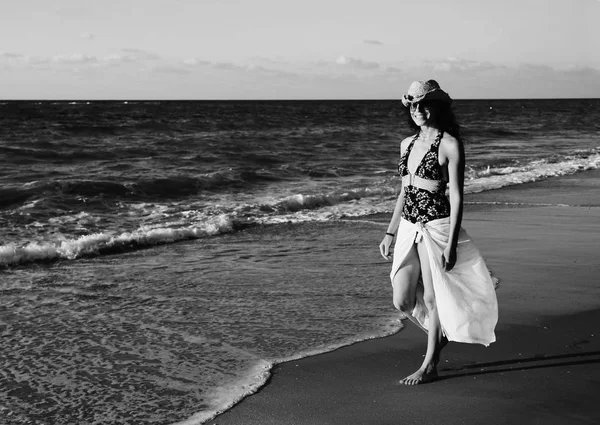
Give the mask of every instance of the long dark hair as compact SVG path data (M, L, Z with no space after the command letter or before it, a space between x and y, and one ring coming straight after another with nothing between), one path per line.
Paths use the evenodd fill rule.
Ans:
M461 142L465 141L464 140L461 134L461 128L449 103L442 101L430 100L432 101L426 101L435 111L436 123L440 130L451 135ZM420 133L420 127L416 125L412 118L409 106L405 110L407 118L407 123L410 129L416 133Z

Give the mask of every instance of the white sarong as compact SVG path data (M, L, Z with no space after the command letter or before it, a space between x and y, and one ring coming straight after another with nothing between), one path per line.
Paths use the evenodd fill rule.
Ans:
M464 229L460 228L457 250L457 260L453 269L447 272L442 268L442 256L448 240L450 225L450 218L443 218L424 223L412 223L402 218L397 233L397 238L394 249L392 270L390 276L392 281L399 270L406 265L406 259L415 242L425 244L429 259L437 308L442 331L449 341L468 343L479 343L487 346L495 340L494 330L498 320L498 307L493 280L479 251ZM420 288L417 292L417 299L412 314L424 328L428 328L428 311L423 300L423 292Z

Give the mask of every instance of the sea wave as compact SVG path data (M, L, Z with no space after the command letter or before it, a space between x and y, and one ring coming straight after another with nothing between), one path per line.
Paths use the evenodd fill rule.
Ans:
M186 228L147 228L143 227L133 232L127 232L116 235L105 233L98 233L71 239L66 239L59 242L32 242L20 247L13 243L0 246L0 265L5 266L31 262L64 259L71 260L86 256L112 253L155 245L175 242L183 240L200 238L229 232L233 231L233 223L228 216L219 216L205 221L202 225Z
M101 197L105 199L174 199L180 197L194 196L206 192L226 192L230 190L250 190L253 186L281 180L270 173L250 169L244 170L226 169L200 175L180 175L150 178L140 178L136 181L115 181L111 179L57 179L50 181L42 181L28 182L20 185L14 184L1 189L2 201L0 201L0 207L5 207L17 204L36 197L59 197L65 195L89 197Z
M101 173L97 177L92 174L81 178L42 180L20 184L14 183L2 187L0 209L36 199L69 196L92 198L100 197L104 200L170 200L207 194L250 193L276 186L284 187L288 182L295 183L308 179L317 190L321 183L326 182L345 187L352 187L355 181L364 186L386 175L381 170L363 171L333 167L329 164L318 166L293 166L288 163L271 167L254 166L223 168L201 174L195 173L193 169L159 170L152 176L147 173L125 180ZM466 171L466 190L474 192L502 187L599 167L600 148L576 152L569 156L556 156L508 166L492 159ZM348 201L347 197L340 198L324 193L295 195L274 208L297 209ZM364 193L350 194L351 199L380 195L376 190L369 194L369 189L363 189ZM28 148L19 150L26 161L35 161L30 154L33 150ZM128 164L116 164L116 168L123 168ZM297 200L301 196L309 196L308 198ZM95 158L94 153L89 153L90 158ZM79 155L88 155L84 152ZM11 150L16 148L3 148Z
M581 171L596 169L600 168L600 153L597 149L590 151L582 151L573 155L561 158L550 158L535 160L519 166L499 167L488 167L478 170L470 170L466 172L465 193L475 193L499 188L507 186L532 182L548 178L572 174Z
M130 232L116 232L102 229L101 223L106 220L86 211L85 216L69 214L47 218L45 222L39 220L31 225L43 233L58 235L54 241L10 243L0 247L0 265L5 266L40 261L78 258L137 249L158 244L172 243L183 240L204 238L258 225L270 225L287 222L293 223L327 221L391 212L400 184L399 176L387 177L378 175L369 180L363 178L359 181L350 180L345 183L357 185L345 189L333 190L322 187L289 195L243 202L229 198L207 204L194 197L175 202L155 200L162 198L153 193L154 202L140 202L130 201L120 204L120 210L111 220L119 228L137 229ZM600 152L581 152L560 160L555 158L535 160L521 166L488 168L467 171L464 193L473 193L536 181L551 177L571 174L581 171L600 168ZM122 193L132 189L116 183L74 182L61 187L63 191L85 195L92 195L102 191ZM182 192L182 188L194 186L195 182L184 179L163 181L150 179L146 194L157 185L162 187L161 191ZM5 203L23 202L24 194L13 190L3 190ZM37 208L35 200L20 208L21 213L29 213ZM97 232L79 237L72 236L92 227ZM29 191L41 184L26 185ZM224 176L212 176L217 183Z

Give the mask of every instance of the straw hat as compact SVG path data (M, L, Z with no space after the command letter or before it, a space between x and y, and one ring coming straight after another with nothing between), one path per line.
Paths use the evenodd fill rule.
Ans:
M452 100L448 94L440 88L439 84L434 80L429 80L425 81L415 81L410 86L407 94L403 95L402 102L405 107L409 107L412 103L417 103L424 100L437 100L452 103Z

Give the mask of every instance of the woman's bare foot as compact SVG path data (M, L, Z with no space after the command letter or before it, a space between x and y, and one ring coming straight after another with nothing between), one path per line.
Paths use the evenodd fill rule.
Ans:
M425 370L419 369L414 373L399 381L401 384L408 385L416 385L433 381L438 377L437 368L433 365L429 365Z

